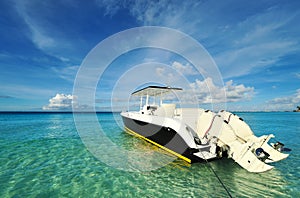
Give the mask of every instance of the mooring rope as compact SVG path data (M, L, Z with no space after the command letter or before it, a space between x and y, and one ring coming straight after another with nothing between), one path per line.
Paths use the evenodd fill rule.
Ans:
M232 198L232 196L227 188L220 178L215 171L211 165L205 157L203 153L201 152L203 151L200 151L203 157L206 162L206 163L211 170L214 174L218 180L221 184L222 186L225 190L230 198Z

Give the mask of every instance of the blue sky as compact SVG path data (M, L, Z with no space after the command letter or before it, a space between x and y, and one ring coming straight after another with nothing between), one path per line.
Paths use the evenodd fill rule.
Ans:
M300 103L300 27L300 1L243 1L239 0L215 1L129 1L99 0L89 1L69 0L57 1L17 0L15 1L0 1L0 104L0 111L67 110L76 96L72 95L74 81L78 70L87 54L101 41L112 35L130 28L145 26L160 26L176 29L192 37L205 47L216 63L223 79L228 98L227 103L228 110L294 110ZM161 50L149 49L145 51L137 50L121 56L112 63L101 79L96 96L98 110L109 110L111 92L122 75L134 65L149 62L162 63L170 67L157 66L152 68L160 78L166 79L165 84L172 83L176 85L176 78L172 72L176 71L184 75L193 89L202 90L210 86L216 94L221 88L209 79L195 73L192 65L181 57ZM206 92L202 91L198 97L199 102L205 104L210 103ZM126 101L126 95L122 95L113 100Z

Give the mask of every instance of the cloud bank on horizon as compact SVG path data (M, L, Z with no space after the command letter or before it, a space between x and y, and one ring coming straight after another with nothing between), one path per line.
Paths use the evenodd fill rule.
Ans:
M124 68L129 69L131 65L146 62L162 62L187 77L191 89L197 90L197 100L201 103L210 103L212 94L218 102L218 92L226 91L229 110L293 110L299 103L300 59L298 55L300 51L299 39L300 29L298 24L300 20L300 2L296 1L284 2L276 0L268 1L240 1L234 0L218 2L212 1L185 1L167 0L157 1L97 0L84 2L75 0L61 1L54 4L50 1L24 1L0 2L2 10L1 15L0 46L0 111L15 110L69 110L73 101L76 96L72 96L73 83L79 66L88 52L102 40L120 31L135 27L146 25L167 27L176 29L190 35L205 47L217 64L224 81L224 86L216 85L212 79L203 77L195 72L193 65L179 57L162 52L143 51L138 59L132 55L115 62L124 64L106 73L105 79L101 79L103 83L96 94L97 99L103 101L97 108L104 110L110 109L110 93L119 77L123 74ZM154 71L166 79L166 84L176 81L176 75L158 66ZM127 94L118 101L126 101ZM212 88L207 93L207 87ZM89 105L83 104L82 108Z
M76 100L76 96L71 95L59 94L55 94L57 95L50 99L49 100L49 104L45 106L43 106L43 110L72 110L72 105Z

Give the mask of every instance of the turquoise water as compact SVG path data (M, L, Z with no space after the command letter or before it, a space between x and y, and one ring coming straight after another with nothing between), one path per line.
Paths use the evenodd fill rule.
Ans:
M0 197L227 197L226 192L213 174L208 165L199 163L190 165L178 159L157 170L141 172L131 172L118 170L107 165L99 160L90 153L82 142L77 133L72 114L64 113L0 113ZM299 158L300 113L286 112L272 112L268 113L238 113L251 127L258 136L267 133L272 133L292 150L288 159L274 164L275 168L268 172L257 174L250 173L241 168L230 159L225 159L209 162L228 189L233 197L300 197L300 162ZM156 148L149 144L124 132L115 121L112 113L103 113L97 115L107 135L113 142L126 149L132 149L155 150ZM91 114L82 114L88 120ZM120 117L116 114L116 119L120 122ZM109 155L109 147L106 151Z

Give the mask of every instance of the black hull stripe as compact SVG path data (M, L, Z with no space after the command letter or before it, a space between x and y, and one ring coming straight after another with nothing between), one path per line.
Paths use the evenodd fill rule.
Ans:
M191 159L188 159L188 158L173 151L153 141L133 131L126 127L125 126L125 130L129 133L136 136L149 142L159 147L172 154L188 162L189 163L191 163Z
M177 132L171 128L165 127L160 126L132 119L122 116L122 117L126 130L143 139L163 149L184 160L190 163L197 162L203 162L203 159L192 154L199 151L196 149L190 148Z

